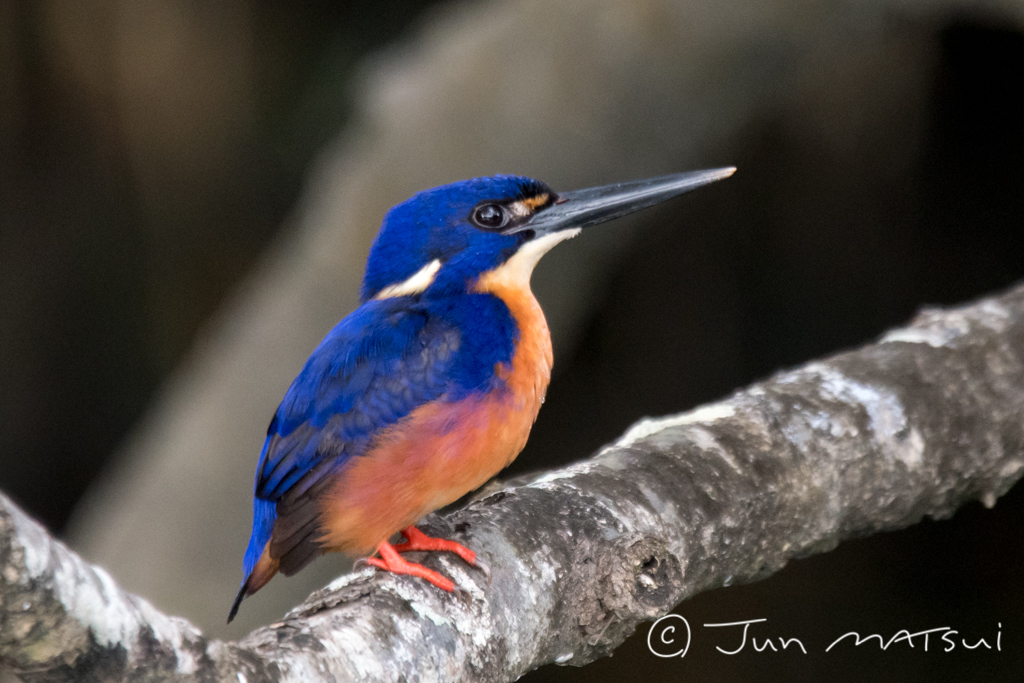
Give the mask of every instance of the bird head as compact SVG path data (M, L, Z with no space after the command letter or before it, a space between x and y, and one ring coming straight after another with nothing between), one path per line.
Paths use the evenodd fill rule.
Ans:
M544 182L520 176L504 175L471 179L423 191L390 209L371 249L361 292L363 301L401 296L442 296L466 292L481 275L505 265L514 267L515 274L526 280L541 257L557 243L578 234L581 229L634 212L732 174L734 167L666 176L555 194Z

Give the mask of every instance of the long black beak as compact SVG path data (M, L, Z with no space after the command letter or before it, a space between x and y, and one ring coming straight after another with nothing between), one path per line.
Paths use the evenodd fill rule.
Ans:
M538 211L533 217L517 226L510 232L518 232L529 229L540 235L571 228L582 228L605 222L654 205L704 185L729 177L736 171L735 167L721 168L676 174L636 181L620 183L561 193L554 204Z

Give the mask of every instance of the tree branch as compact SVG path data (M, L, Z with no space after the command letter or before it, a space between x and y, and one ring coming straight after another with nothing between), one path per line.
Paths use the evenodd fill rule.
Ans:
M975 498L990 506L1019 479L1024 468L1024 285L960 309L923 311L909 327L889 332L875 344L779 374L721 401L678 416L642 421L589 460L504 487L451 514L429 517L427 527L472 546L493 569L492 582L450 557L435 555L425 561L453 577L466 593L449 596L418 580L363 569L341 577L277 622L233 643L208 641L186 621L161 615L144 601L119 589L102 569L89 566L0 495L0 662L28 681L64 681L85 675L112 680L138 677L242 681L396 680L400 679L509 681L547 662L582 664L612 652L642 621L655 618L695 593L735 581L755 581L781 569L790 558L831 549L844 539L907 526L926 516L943 518Z

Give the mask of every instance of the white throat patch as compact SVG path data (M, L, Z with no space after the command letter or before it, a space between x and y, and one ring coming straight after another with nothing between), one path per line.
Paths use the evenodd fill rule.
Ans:
M404 281L384 287L372 298L376 300L419 294L426 290L432 283L441 266L441 260L435 259Z
M543 255L559 243L576 236L582 228L573 228L552 233L525 243L517 252L504 263L496 268L483 274L480 279L480 283L502 283L520 287L529 285L530 278L535 267Z

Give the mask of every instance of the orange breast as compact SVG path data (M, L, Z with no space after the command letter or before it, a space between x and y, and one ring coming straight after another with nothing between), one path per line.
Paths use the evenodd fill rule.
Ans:
M547 322L526 281L522 286L497 272L480 277L475 290L494 294L505 301L521 332L510 364L496 365L495 373L505 381L505 389L455 402L438 401L418 408L379 436L371 453L353 459L339 475L334 486L322 500L322 547L354 554L367 554L396 532L485 483L515 459L525 445L549 383L553 357Z

